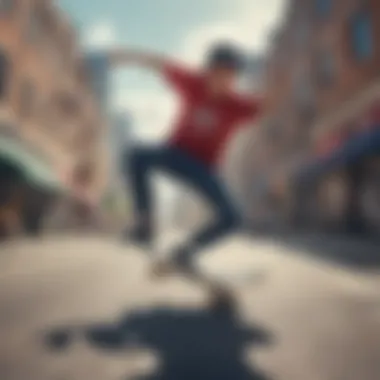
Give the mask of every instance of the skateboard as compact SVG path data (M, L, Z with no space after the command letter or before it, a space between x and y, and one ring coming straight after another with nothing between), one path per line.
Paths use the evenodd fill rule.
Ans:
M134 248L139 248L144 254L148 260L150 270L150 274L153 280L157 281L175 276L180 276L197 284L206 289L210 299L210 309L218 311L225 311L233 309L237 302L233 288L234 284L239 283L243 285L257 280L261 275L256 271L251 271L242 275L234 276L229 275L225 276L221 279L198 270L186 272L173 265L170 259L162 255L163 252L154 247L146 247L142 248L132 244Z
M206 289L209 296L209 307L215 311L227 311L233 309L236 303L236 299L233 291L227 284L198 270L188 271L184 271L173 266L170 260L152 260L151 263L152 275L155 280L179 275L180 276L200 285L201 286Z

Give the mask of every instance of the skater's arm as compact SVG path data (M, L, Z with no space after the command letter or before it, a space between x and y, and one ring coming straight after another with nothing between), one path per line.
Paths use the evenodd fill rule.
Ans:
M111 64L115 66L118 65L134 65L155 71L162 72L166 69L165 68L169 63L168 59L158 54L138 50L121 48L122 49L116 49L108 53L108 57Z
M197 74L177 63L173 60L162 55L154 53L137 50L116 49L108 54L109 62L113 65L135 65L156 72L169 82L169 84L179 91L185 93L189 93L193 87L198 78Z

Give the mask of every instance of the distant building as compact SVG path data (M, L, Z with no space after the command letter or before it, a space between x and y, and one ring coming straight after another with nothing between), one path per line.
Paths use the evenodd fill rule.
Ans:
M108 112L109 106L109 96L110 84L109 77L110 67L107 55L105 52L99 51L95 51L91 52L87 52L85 58L86 66L90 80L92 89L96 97L99 106L104 113Z
M131 146L132 142L131 129L131 119L128 114L119 112L120 113L114 113L111 119L111 123L109 137L109 147L112 171L114 180L118 182L124 181L124 178L122 178L124 170L123 165L123 159L126 153Z
M108 139L109 180L107 190L107 195L109 206L109 210L114 217L114 222L123 225L131 217L128 184L128 178L126 175L125 164L124 159L130 148L132 143L131 134L131 118L127 113L115 112L110 117L110 125Z
M113 166L109 169L113 174L113 178L120 177L122 155L128 148L132 141L131 128L131 117L126 112L116 111L112 110L110 102L110 77L114 64L111 64L106 51L98 50L97 51L87 52L85 60L91 87L95 95L98 106L109 122L108 134L106 138L108 142L109 163Z

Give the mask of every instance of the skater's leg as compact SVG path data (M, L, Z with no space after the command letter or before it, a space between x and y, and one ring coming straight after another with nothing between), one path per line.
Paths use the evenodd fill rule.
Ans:
M241 219L239 214L228 193L223 184L217 176L212 173L202 173L202 176L198 174L193 180L193 184L210 205L214 212L214 217L204 226L200 229L184 244L177 248L175 252L176 260L179 264L186 266L191 264L193 260L193 256L199 251L208 247L234 232L238 230L241 225Z
M150 244L154 236L153 217L153 200L150 180L152 170L159 162L162 155L162 148L158 147L137 147L126 155L124 164L126 175L128 179L127 183L128 187L131 192L132 200L134 211L134 227L132 231L127 231L128 237L140 244Z
M216 281L208 278L198 271L194 265L194 254L200 250L218 241L238 228L240 224L240 219L238 214L225 189L217 176L206 166L179 150L174 148L168 148L162 158L160 165L161 168L178 179L182 180L191 186L203 195L213 208L215 213L215 218L205 227L199 231L187 242L175 250L173 261L169 262L158 262L154 267L154 275L159 277L164 276L178 270L192 279L205 285L211 292L211 299L210 306L214 309L219 310L232 309L234 302L234 297L228 288Z
M201 194L208 202L213 209L215 215L212 221L194 235L188 242L177 249L175 255L179 263L190 268L193 254L197 251L211 245L238 228L240 224L240 220L239 215L222 183L216 174L212 170L202 163L191 157L181 150L174 148L168 148L161 157L160 168L189 185Z

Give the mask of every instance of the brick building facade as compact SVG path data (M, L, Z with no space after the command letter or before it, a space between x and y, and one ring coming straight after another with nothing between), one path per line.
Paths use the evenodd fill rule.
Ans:
M293 0L288 3L286 15L283 23L274 34L271 49L267 58L267 79L268 109L255 141L257 146L266 147L258 151L250 149L246 159L252 174L252 194L250 219L258 221L264 216L257 210L264 204L267 216L273 222L284 225L292 224L298 213L303 214L302 223L308 222L314 227L341 225L348 217L347 213L354 198L356 203L369 203L361 198L372 192L372 209L377 207L380 212L380 186L374 179L378 174L378 153L357 161L362 163L360 170L364 177L360 188L356 186L358 181L353 179L352 168L357 164L343 165L325 170L313 187L303 194L296 191L294 182L298 172L304 170L308 163L312 164L338 152L350 138L379 123L380 95L380 3L375 0ZM363 219L374 228L380 228L379 220L368 220L369 216L363 209ZM371 181L371 191L364 187ZM356 187L354 196L352 188L352 182ZM356 204L356 214L361 206Z
M106 183L103 139L105 123L99 112L90 84L84 59L80 50L76 33L66 16L52 0L7 0L0 2L0 137L10 139L18 144L32 156L41 161L56 177L69 192L80 197L98 200ZM87 172L84 183L82 173Z
M1 2L0 9L0 64L1 68L0 89L1 102L0 107L3 118L3 128L15 128L15 133L31 142L40 153L45 156L60 174L70 173L76 164L86 161L92 168L94 175L100 167L97 162L93 162L94 154L100 147L99 140L103 126L86 77L86 68L82 59L82 54L77 43L77 37L74 30L65 16L52 1L23 1L9 0ZM94 187L100 187L101 180L94 178Z

